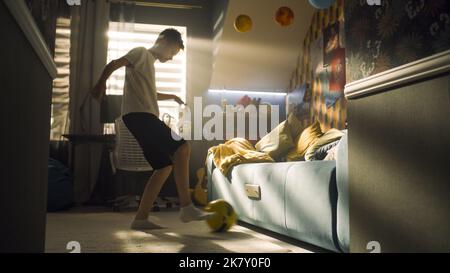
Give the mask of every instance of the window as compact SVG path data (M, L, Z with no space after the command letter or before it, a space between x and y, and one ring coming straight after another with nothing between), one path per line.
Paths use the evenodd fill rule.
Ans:
M110 22L108 36L109 40L108 45L108 63L113 60L122 57L132 49L136 47L141 47L150 48L156 40L160 32L167 28L172 28L177 29L181 34L183 39L186 43L186 27L146 24L114 22ZM177 95L184 101L186 101L186 50L180 50L179 54L174 57L172 61L165 63L155 62L156 87L158 92ZM125 68L123 67L112 74L107 83L107 95L122 95L125 75ZM159 101L160 118L164 120L168 113L171 117L169 126L176 125L179 114L179 106L175 101Z
M51 123L50 140L61 140L63 134L68 133L69 122L68 121L69 95L70 58L70 18L58 18L56 24L56 32L55 49L54 60L56 64L58 73L57 77L53 82L51 117Z

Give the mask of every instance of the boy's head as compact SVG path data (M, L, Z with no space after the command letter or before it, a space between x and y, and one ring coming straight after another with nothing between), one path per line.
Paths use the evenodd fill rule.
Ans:
M160 33L156 42L157 48L158 48L157 53L157 57L159 61L163 63L173 59L172 58L181 50L184 50L184 44L180 32L174 29L170 28L166 29Z

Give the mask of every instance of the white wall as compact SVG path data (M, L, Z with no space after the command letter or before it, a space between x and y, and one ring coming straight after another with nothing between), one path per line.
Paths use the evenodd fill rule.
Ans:
M271 91L278 90L286 91L292 73L295 69L298 57L303 40L311 21L314 9L306 0L230 0L225 16L223 31L215 51L211 84L211 89L229 89L248 90ZM295 12L295 22L289 27L282 27L275 22L274 17L276 10L282 6L288 6ZM253 27L250 32L240 33L234 29L234 19L241 14L247 14L253 19Z

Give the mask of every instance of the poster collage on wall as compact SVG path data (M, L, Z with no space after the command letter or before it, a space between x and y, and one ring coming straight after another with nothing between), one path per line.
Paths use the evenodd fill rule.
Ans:
M332 7L322 10L316 10L313 16L311 24L301 47L297 67L292 76L289 88L290 92L287 99L288 114L290 109L301 108L310 105L309 122L319 120L323 128L346 128L347 104L344 94L345 84L366 78L400 66L450 49L450 0L381 0L381 6L372 6L361 0L336 0ZM299 111L303 116L306 111ZM297 100L302 97L302 101Z
M321 124L323 129L335 128L344 129L346 125L346 101L344 97L344 90L346 82L346 60L344 6L344 0L337 0L330 8L322 10L318 10L314 13L310 27L307 33L300 51L296 69L293 73L289 88L290 92L288 96L288 113L294 112L301 121L305 119L306 108L309 108L306 118L310 124L317 119ZM302 98L301 102L298 98Z

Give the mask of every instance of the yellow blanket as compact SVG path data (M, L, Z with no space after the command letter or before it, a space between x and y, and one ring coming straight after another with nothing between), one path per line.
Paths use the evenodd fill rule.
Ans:
M226 176L232 167L239 164L250 163L275 162L269 155L264 153L256 151L252 144L247 140L242 138L235 138L230 140L229 140L223 144L219 144L218 146L211 147L208 151L208 155L211 154L213 155L213 160L216 167Z

